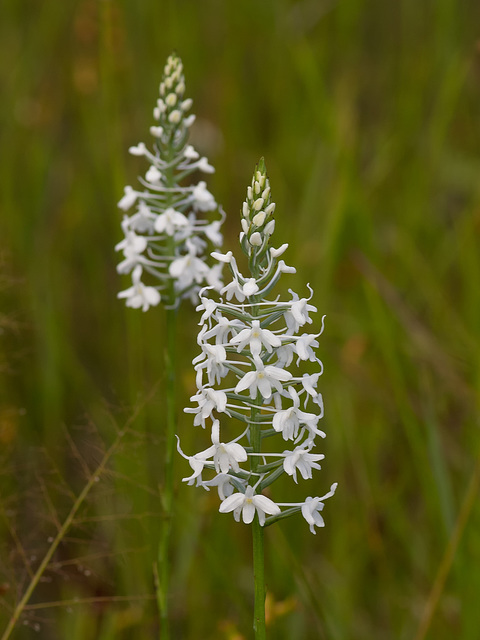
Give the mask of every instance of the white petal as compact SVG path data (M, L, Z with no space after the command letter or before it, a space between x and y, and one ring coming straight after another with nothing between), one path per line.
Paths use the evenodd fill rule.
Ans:
M293 374L280 368L272 365L267 365L265 368L265 373L270 377L276 379L280 381L287 381L291 379Z
M255 506L263 511L268 514L273 515L278 515L281 511L275 502L263 495L255 495L252 499Z
M264 377L258 379L258 384L257 382L258 389L263 397L266 399L270 398L271 394L271 382L268 377L264 376Z
M256 372L252 371L248 371L244 376L237 384L234 391L236 393L240 393L240 392L249 388L255 383L256 379Z
M232 443L227 445L226 446L229 454L233 457L239 462L243 462L247 460L247 454L245 450L242 446L237 443Z
M220 505L219 510L222 513L227 513L232 511L242 506L245 500L245 495L240 492L231 495L226 498Z

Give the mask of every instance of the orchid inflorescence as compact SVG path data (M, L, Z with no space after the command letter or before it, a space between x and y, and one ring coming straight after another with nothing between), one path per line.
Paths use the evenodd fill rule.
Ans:
M173 53L167 60L159 90L160 95L153 113L157 123L149 129L155 140L152 153L143 142L128 149L132 155L146 157L150 164L144 178L139 178L144 190L136 190L127 185L118 206L125 211L136 205L135 213L123 217L122 227L125 237L115 248L123 252L124 258L117 267L118 273L132 273L133 286L119 293L118 297L126 299L127 306L145 310L162 302L168 307L176 307L181 299L187 297L197 304L199 289L206 284L217 289L221 288L221 265L209 266L206 261L206 250L209 243L218 248L223 243L220 228L224 218L223 212L212 222L203 215L219 209L213 196L207 189L205 180L189 186L182 186L184 179L195 172L212 173L215 169L188 143L189 129L195 119L195 115L186 115L192 105L192 99L184 98L185 86L182 61ZM145 272L149 281L156 284L144 284Z
M291 300L267 299L283 273L296 273L281 257L289 245L274 248L269 246L275 223L273 216L275 205L272 200L263 158L255 171L242 211L240 244L248 259L249 277L243 276L231 251L225 254L212 253L220 264L228 264L233 279L212 297L212 287L205 287L200 293L200 304L196 309L202 313L198 338L201 354L194 359L198 392L190 399L198 406L184 410L194 415L194 425L211 426L211 446L191 457L183 453L178 440L177 449L188 462L194 472L183 481L208 489L216 485L221 502L220 513L232 512L236 520L251 524L256 514L262 526L300 511L314 534L316 526L325 526L321 513L325 500L335 494L336 484L322 497L308 497L300 503L277 503L262 492L282 475L287 474L297 483L297 472L305 479L312 479L312 469L319 469L323 454L312 453L317 436L326 436L317 426L323 415L322 395L316 389L323 367L315 352L320 334L299 333L301 328L311 323L310 313L317 311L308 298L301 298L290 289ZM235 419L244 424L241 433L231 441L222 437ZM291 372L303 362L313 362L319 369L314 373ZM272 451L272 440L280 437L292 447L278 452ZM206 470L214 472L214 477L207 480L202 476ZM309 404L314 405L314 411L306 411Z

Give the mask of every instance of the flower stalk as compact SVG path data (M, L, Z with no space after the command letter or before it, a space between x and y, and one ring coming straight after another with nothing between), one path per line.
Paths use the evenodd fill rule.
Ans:
M169 640L170 636L169 606L168 598L170 583L170 547L173 519L174 467L175 436L176 418L176 395L175 391L176 377L175 365L176 357L176 327L177 309L166 309L166 339L167 343L165 354L166 390L166 435L163 485L161 489L161 498L163 514L163 518L158 547L157 556L156 594L160 617L161 640Z
M257 516L252 523L253 562L254 582L254 622L253 626L255 634L255 640L266 640L265 606L266 593L265 588L264 565L264 530L259 521Z

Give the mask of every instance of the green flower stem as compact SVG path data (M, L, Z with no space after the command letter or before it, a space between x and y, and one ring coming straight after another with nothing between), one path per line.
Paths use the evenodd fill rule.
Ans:
M265 597L266 599L264 568L264 531L256 514L252 526L253 558L254 588L254 620L253 624L255 635L255 640L266 640L265 612ZM256 406L251 408L250 415L250 444L254 453L261 453L262 431L261 426L257 424L258 420L259 408ZM261 462L260 456L250 456L251 471L256 472ZM255 405L260 405L262 402L262 397L258 391ZM258 306L253 306L251 315L256 316L258 312ZM257 276L255 265L252 270Z
M266 595L265 590L264 567L264 533L263 528L260 524L256 515L252 524L253 544L253 563L255 592L254 611L254 624L255 640L266 640L265 614L265 599Z
M164 472L164 482L161 491L161 499L163 511L162 526L158 548L158 566L156 580L156 590L157 600L160 616L160 640L169 640L170 634L168 599L169 588L170 566L169 558L173 513L173 464L175 448L175 387L176 315L176 309L167 309L166 314L166 330L167 344L165 356L166 384L166 401L167 415Z
M264 531L256 514L252 526L253 548L254 595L254 624L255 640L265 640L266 636L265 619L265 599L266 595L265 590L264 565ZM254 424L257 419L258 408L251 408L251 418L252 424L250 425L251 445L254 453L260 453L261 447L261 428L258 424ZM259 456L250 457L251 465L251 471L256 473L261 461ZM259 393L257 397L257 402L261 402L261 397Z
M175 370L176 354L176 308L166 308L166 348L165 352L166 392L166 424L164 470L164 482L161 488L162 518L162 525L158 547L157 560L158 564L155 577L157 602L160 618L160 640L170 640L169 602L168 602L170 579L170 546L173 516L173 463L175 448L175 417L176 405L175 392L176 374ZM173 306L175 302L175 293L174 280L170 279L168 285L168 303ZM166 186L171 188L175 185L172 168L170 168L165 171ZM171 236L168 248L170 255L174 255L174 240ZM174 155L171 144L164 155L170 160ZM170 206L169 200L166 207Z

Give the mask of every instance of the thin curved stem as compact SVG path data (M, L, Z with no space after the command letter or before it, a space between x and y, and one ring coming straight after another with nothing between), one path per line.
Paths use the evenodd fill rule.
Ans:
M126 431L124 427L118 434L114 442L104 455L100 463L96 469L89 477L87 482L75 501L71 509L57 533L31 580L22 597L15 608L7 626L1 636L1 640L8 640L17 623L28 603L41 578L48 566L54 554L73 522L78 511L93 487L99 479L112 455L117 448Z
M455 527L449 540L442 559L434 582L423 611L418 629L414 640L424 640L429 630L433 617L436 608L442 595L449 572L451 568L462 536L476 499L480 484L480 455L478 454L475 466L472 473L456 522Z

